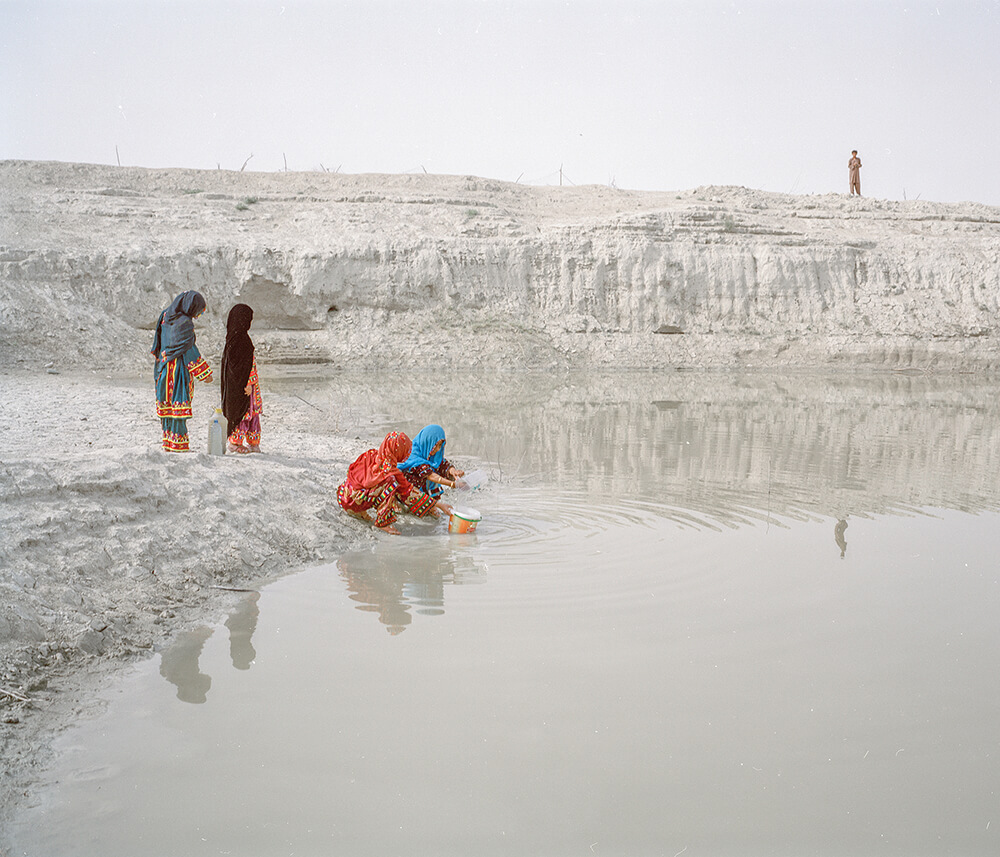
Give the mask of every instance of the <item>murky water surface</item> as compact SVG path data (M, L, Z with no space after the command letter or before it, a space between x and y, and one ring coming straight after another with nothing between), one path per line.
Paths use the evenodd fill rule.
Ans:
M746 379L674 374L583 379L521 376L481 379L293 379L279 382L349 427L374 417L413 432L429 420L446 425L451 457L489 471L493 480L470 500L485 516L475 536L449 536L443 523L405 521L404 534L235 599L227 622L192 632L108 691L106 713L59 738L60 762L14 830L19 852L35 855L689 855L993 854L1000 852L1000 512L1000 397L996 386L908 377Z

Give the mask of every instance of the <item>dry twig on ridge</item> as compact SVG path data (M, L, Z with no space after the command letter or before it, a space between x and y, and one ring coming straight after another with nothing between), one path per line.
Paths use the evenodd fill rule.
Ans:
M30 698L19 693L8 689L0 687L0 693L22 702L31 702Z

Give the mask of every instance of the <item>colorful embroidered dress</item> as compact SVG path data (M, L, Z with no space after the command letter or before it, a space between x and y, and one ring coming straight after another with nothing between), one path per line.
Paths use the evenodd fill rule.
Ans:
M381 528L389 526L397 519L396 502L400 502L413 514L419 517L427 516L435 506L433 498L414 488L398 468L397 463L408 455L411 445L409 438L402 432L390 432L377 450L370 449L357 458L349 468L347 478L337 489L338 502L348 512L362 514L373 508L376 512L375 525Z
M161 315L157 324L152 353L156 360L154 374L158 416L161 421L163 436L163 450L170 452L185 452L189 450L187 420L191 418L192 378L208 382L212 379L212 371L196 347L192 320L203 312L206 306L204 298L198 292L188 291L179 295Z
M221 386L222 408L227 420L227 432L229 443L241 449L245 441L251 451L257 451L260 443L260 415L263 411L253 343L248 334L254 314L252 308L245 304L235 304L230 311L227 320L227 336L222 357L222 371ZM249 394L245 391L249 384L251 388Z
M444 457L445 433L441 425L431 424L421 429L413 440L411 454L399 467L408 480L415 488L436 498L444 492L442 487L439 483L426 479L431 473L448 479L452 478L449 472L453 466ZM431 452L440 441L440 446L436 452Z
M157 416L161 419L163 434L163 450L171 452L189 452L187 422L192 416L192 378L208 382L212 377L212 371L195 345L180 357L169 361L157 360L156 373Z
M261 433L260 415L264 412L257 372L256 362L254 357L248 382L251 386L248 408L244 416L234 431L228 437L229 442L238 446L245 442L252 450L260 445Z

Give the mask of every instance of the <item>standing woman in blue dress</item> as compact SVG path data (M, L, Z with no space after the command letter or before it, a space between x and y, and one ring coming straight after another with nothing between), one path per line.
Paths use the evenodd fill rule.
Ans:
M192 377L210 384L213 373L196 346L193 321L206 310L206 300L198 291L184 291L161 314L157 323L152 352L156 362L154 371L157 405L157 416L161 419L163 434L163 450L169 452L189 452L187 421L192 417Z

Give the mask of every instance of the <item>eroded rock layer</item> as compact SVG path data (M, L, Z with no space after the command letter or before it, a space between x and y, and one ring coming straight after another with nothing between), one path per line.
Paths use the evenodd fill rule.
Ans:
M535 367L562 364L640 367L818 365L839 361L876 366L1000 367L995 324L1000 302L1000 209L973 203L891 202L835 196L789 196L726 186L665 193L632 192L602 187L530 187L469 177L164 170L10 161L0 163L0 320L4 362L98 355L103 340L114 339L133 357L143 352L158 311L179 291L197 288L210 302L199 338L210 352L220 348L227 309L238 300L252 305L263 358L279 362L327 362L347 366L419 365L424 362Z

